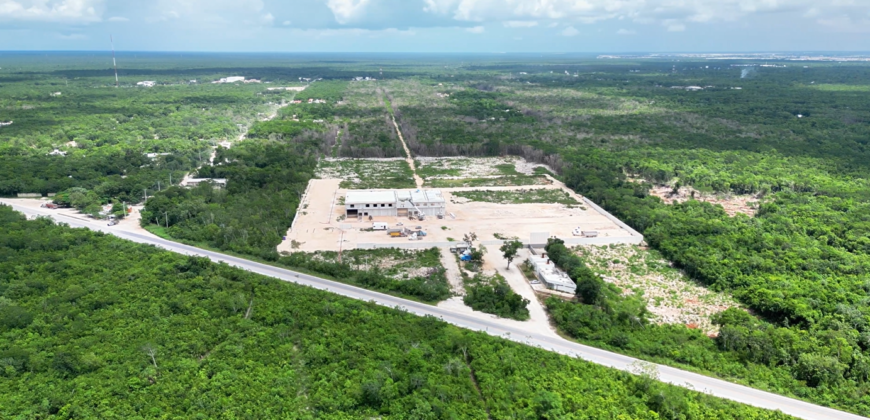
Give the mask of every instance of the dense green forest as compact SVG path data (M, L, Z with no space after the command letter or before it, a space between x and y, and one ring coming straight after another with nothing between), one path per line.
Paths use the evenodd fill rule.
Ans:
M175 238L206 244L220 249L249 254L273 260L278 257L275 248L293 220L300 199L314 170L318 148L326 146L321 132L309 132L307 136L297 136L293 142L246 142L230 149L219 148L214 164L200 169L196 175L206 178L223 178L228 180L227 188L215 188L207 183L192 189L173 187L157 193L148 200L142 214L142 223L146 226L164 227L166 233Z
M743 406L691 391L492 337L455 328L432 318L425 318L256 275L200 258L183 256L84 230L55 225L47 220L30 220L0 205L0 388L0 417L12 419L99 418L302 418L306 419L385 418L512 418L737 419L787 419L785 415Z

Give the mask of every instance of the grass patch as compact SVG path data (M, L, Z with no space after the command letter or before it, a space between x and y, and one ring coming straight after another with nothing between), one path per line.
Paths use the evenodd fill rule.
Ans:
M427 187L438 188L484 187L487 186L516 186L539 185L546 185L550 184L550 180L542 176L537 176L520 175L516 176L506 176L491 178L477 178L455 179L430 179L426 181Z
M503 204L544 203L553 203L569 205L573 205L580 204L569 193L560 189L531 189L529 190L505 191L485 190L463 191L458 191L451 193L455 197L460 197L471 201L480 202L487 202Z
M390 189L415 188L416 186L410 166L404 159L325 159L320 162L317 172L318 177L322 179L343 179L339 187L349 189Z
M436 303L450 296L449 284L443 267L440 262L440 251L436 248L424 250L407 250L392 248L366 250L349 250L342 252L340 261L337 251L320 251L311 253L297 252L286 254L279 259L279 264L291 267L300 267L337 279L342 282L397 295L428 303Z

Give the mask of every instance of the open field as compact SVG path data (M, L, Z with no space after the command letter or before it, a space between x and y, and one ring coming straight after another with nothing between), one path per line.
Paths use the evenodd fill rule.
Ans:
M340 158L321 159L317 171L317 177L323 179L340 179L342 188L353 189L396 188L415 188L413 173L404 158L362 159Z
M411 242L406 238L391 238L384 231L368 232L361 230L371 227L372 221L343 220L345 210L341 202L347 190L340 187L341 180L333 179L311 180L296 220L285 239L278 247L278 252L298 250L306 251L352 249L359 246L374 247L394 245L400 247L420 247L445 246L469 232L475 232L481 241L497 241L504 237L517 237L527 242L532 232L546 232L564 239L573 239L572 231L577 228L599 231L599 240L628 241L636 240L629 231L622 228L602 213L592 208L550 203L505 204L485 202L466 202L464 198L454 197L454 193L462 193L481 190L477 188L441 189L447 204L447 216L442 220L429 216L425 221L409 220L405 217L374 217L373 221L389 223L390 227L402 223L408 227L421 226L428 234L423 240ZM556 184L548 186L524 187L494 187L489 190L504 192L537 189L543 189L569 195L579 201L580 197Z

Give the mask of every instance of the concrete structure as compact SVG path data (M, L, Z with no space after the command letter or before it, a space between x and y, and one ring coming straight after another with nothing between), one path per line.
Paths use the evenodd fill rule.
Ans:
M232 76L228 77L222 78L217 81L213 82L218 84L223 83L228 83L245 82L245 77L239 76Z
M429 216L436 216L445 214L446 202L440 190L377 190L373 191L359 190L351 190L347 192L345 199L345 217L352 218L370 216L403 217L424 215Z
M212 183L217 188L226 187L227 183L227 179L213 178L189 178L184 180L179 184L183 187L195 187L202 183Z
M530 240L528 244L529 246L537 248L542 248L546 246L550 237L550 232L532 232L530 235Z
M572 279L564 272L556 267L554 263L544 254L541 256L531 255L530 261L538 278L550 289L562 292L574 294L576 291L576 285Z

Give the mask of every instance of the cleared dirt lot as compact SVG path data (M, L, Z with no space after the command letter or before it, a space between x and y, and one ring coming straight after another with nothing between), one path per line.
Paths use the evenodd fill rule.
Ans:
M278 248L279 252L352 249L359 247L378 247L382 246L415 247L448 246L451 241L461 240L465 233L475 232L484 244L506 238L515 237L528 242L532 232L549 232L551 236L573 240L572 231L576 228L599 231L599 240L618 242L632 238L632 234L602 213L589 206L568 206L561 204L529 203L525 204L501 204L485 202L468 202L464 199L452 197L454 191L485 190L518 191L541 188L561 189L581 200L576 194L557 183L542 186L450 188L441 189L447 202L447 212L453 214L455 218L449 215L442 219L431 217L424 221L410 220L406 217L374 217L373 221L390 223L391 228L401 222L405 227L414 228L420 226L428 234L422 241L410 241L406 238L391 238L384 231L366 232L360 230L372 227L372 221L340 220L345 211L341 201L347 190L339 188L340 179L322 179L311 181L294 225Z

